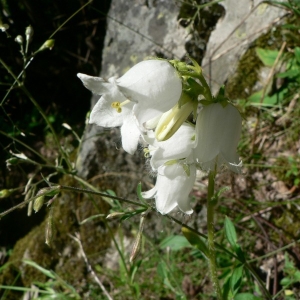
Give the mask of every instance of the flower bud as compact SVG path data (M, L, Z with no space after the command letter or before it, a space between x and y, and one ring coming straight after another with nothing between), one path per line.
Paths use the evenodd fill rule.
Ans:
M32 26L30 25L28 27L27 26L25 31L26 41L29 42L30 42L32 38L34 31Z
M54 187L50 187L42 188L37 194L37 196L41 195L45 196L49 196L49 197L57 195L60 191L60 187L58 186L52 186Z
M43 51L47 49L52 50L53 46L54 48L55 41L54 39L50 39L50 40L45 41L43 45L39 48L37 52L39 52Z
M18 35L15 39L16 42L21 45L23 44L23 37L20 35Z
M9 25L7 24L0 24L0 29L3 33L4 32L9 28Z
M187 118L191 113L193 111L194 105L192 101L189 101L180 107L177 105L167 112L163 114L159 121L155 131L155 136L158 141L163 141L167 140L174 135L181 125L185 122Z
M6 164L7 168L8 168L13 165L17 165L18 164L20 160L18 158L14 157L11 158L6 160Z
M142 237L142 234L145 220L147 213L148 212L143 212L145 213L142 213L139 226L139 230L135 241L133 245L132 251L130 257L130 262L132 263L138 255L139 254Z
M45 242L50 248L53 239L54 233L53 213L53 208L51 208L49 215L47 219L46 229L45 236Z
M106 219L112 219L125 215L125 213L123 212L114 212L112 213L108 215L107 215Z
M12 194L14 190L12 189L4 189L0 191L0 199L3 199L8 197Z
M37 198L34 201L33 208L35 212L38 212L42 207L44 203L44 199L45 197L43 196L41 196Z
M27 216L30 217L32 213L33 207L33 201L29 201L27 211Z

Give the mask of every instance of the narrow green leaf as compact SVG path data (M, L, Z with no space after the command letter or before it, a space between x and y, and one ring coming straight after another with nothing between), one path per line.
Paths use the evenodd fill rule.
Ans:
M240 245L237 244L235 248L234 249L235 252L241 262L246 262L245 256L244 253L241 248Z
M295 47L294 51L297 62L300 64L300 48L299 47Z
M40 271L45 275L50 278L54 279L56 278L54 274L50 271L42 267L36 263L32 261L28 260L25 260L24 258L23 262L35 268Z
M36 288L19 287L11 286L0 285L0 289L12 290L26 292L37 292ZM49 291L45 291L40 289L38 291L40 294L50 294L53 292Z
M189 242L191 245L195 247L199 250L207 257L209 252L207 247L203 240L197 234L185 227L182 227L182 232L185 237Z
M239 265L241 266L236 267L233 271L230 281L230 286L232 291L234 295L236 294L240 286L242 280L243 270L244 266L243 265Z
M137 186L137 191L136 189L137 195L140 201L148 206L148 205L145 200L142 196L142 185L140 181Z
M223 286L222 297L222 299L227 300L232 299L231 291L230 290L230 277L228 278L227 279Z
M236 231L234 225L230 219L226 216L225 219L225 227L224 225L226 237L228 241L233 248L234 249L236 249L238 245L237 242L237 238Z
M292 79L300 75L300 69L291 69L285 72L280 73L276 76L279 78L288 78Z
M107 216L104 214L96 214L98 215L93 215L89 217L86 219L85 219L78 224L82 225L95 219L101 218L105 218Z
M168 277L168 272L165 262L161 261L160 261L157 266L157 272L160 277L162 278L160 279L164 279Z

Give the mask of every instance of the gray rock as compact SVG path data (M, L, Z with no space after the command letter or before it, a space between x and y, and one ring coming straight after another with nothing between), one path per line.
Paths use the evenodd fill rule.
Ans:
M117 0L113 0L111 6L108 17L107 30L103 52L102 67L101 77L106 78L113 76L121 76L132 66L150 56L157 56L171 58L180 58L184 56L185 52L185 39L187 35L186 30L179 26L177 19L179 11L179 7L172 1L165 1L161 0L155 1ZM144 169L144 159L140 152L132 156L123 151L120 140L120 134L118 129L106 129L91 125L87 125L76 166L80 177L87 178L108 172L128 172L129 176L133 173L138 178L133 185L140 181ZM123 180L122 190L118 183L118 190L132 191L133 186L128 187L129 181ZM92 107L98 101L99 96L92 97Z
M287 12L277 7L269 5L260 0L246 0L240 1L230 0L226 0L219 3L225 7L226 12L225 17L217 23L216 29L212 32L208 42L205 56L202 62L202 66L207 79L211 84L213 93L216 93L221 85L235 72L240 58L246 51L251 43L261 35L270 29L275 23L280 21L281 17Z

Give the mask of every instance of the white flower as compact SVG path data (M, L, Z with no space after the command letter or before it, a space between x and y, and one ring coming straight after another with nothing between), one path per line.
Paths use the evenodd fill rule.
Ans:
M149 143L149 154L152 156L150 162L152 169L157 171L157 180L154 188L146 192L142 192L142 196L146 199L155 198L157 210L163 214L167 214L177 206L184 212L190 215L193 211L190 206L188 196L194 184L196 173L196 168L192 163L192 151L195 143L194 139L195 133L194 126L184 123L172 137L166 141L158 142L155 138L154 132L149 132L147 136L144 137L145 141Z
M91 112L90 122L104 127L112 127L121 126L122 142L124 150L132 154L135 152L141 132L145 130L144 123L160 115L170 109L177 103L180 98L182 90L182 85L181 80L176 71L167 61L157 60L147 60L139 63L133 67L121 77L117 80L114 76L106 81L99 77L93 77L83 74L78 74L84 85L95 94L102 95L101 97Z
M148 199L155 198L156 206L157 210L162 214L166 214L170 212L177 206L181 209L180 210L187 214L191 214L193 211L190 206L189 198L189 194L193 187L196 176L196 167L193 165L183 165L180 163L176 163L174 164L165 166L165 165L158 168L158 174L156 183L154 188L146 192L141 193L143 198ZM189 173L187 175L187 168Z
M223 107L221 103L212 103L214 104L207 105L203 107L198 116L196 124L196 146L194 150L194 157L196 162L200 164L203 170L215 170L215 166L219 170L222 164L226 164L231 170L237 173L240 173L241 165L238 155L236 151L240 136L241 131L242 119L240 113L232 104L228 103Z
M149 153L151 157L150 163L153 170L157 170L162 165L169 161L185 159L185 162L191 156L192 150L195 145L195 140L194 142L195 135L195 131L194 126L184 123L176 132L172 137L165 141L160 142L155 139L155 132L149 131L147 136L144 136L145 141L149 144Z

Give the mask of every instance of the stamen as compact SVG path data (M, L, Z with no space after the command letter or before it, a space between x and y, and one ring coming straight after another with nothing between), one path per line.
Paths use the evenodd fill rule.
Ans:
M150 152L149 148L145 147L143 150L145 159L146 158L149 158L150 156Z
M112 103L111 106L112 108L116 109L117 112L120 113L122 112L122 108L120 108L130 102L130 100L126 100L121 103L117 101Z

